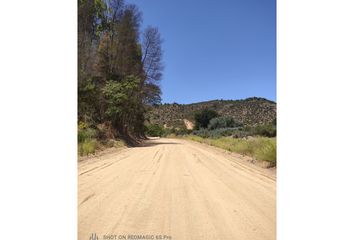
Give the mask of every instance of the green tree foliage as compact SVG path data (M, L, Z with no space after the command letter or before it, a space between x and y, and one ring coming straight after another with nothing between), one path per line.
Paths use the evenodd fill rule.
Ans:
M129 76L123 81L118 82L111 80L107 81L106 85L102 89L104 97L106 101L106 114L110 119L115 121L122 120L126 117L130 117L129 115L129 111L134 112L134 109L139 103L138 97L136 93L139 88L139 84L140 80L134 76Z
M82 122L80 122L78 128L78 142L81 143L88 141L86 140L90 140L96 137L96 132L95 130L90 128L85 124Z
M152 124L150 125L146 125L145 130L145 132L147 136L156 137L161 137L164 133L164 129L160 126L156 124Z
M242 125L242 124L235 121L232 117L222 116L221 117L217 117L210 120L210 122L208 126L208 129L211 130L223 128L228 128L241 127Z
M271 124L267 124L269 125L259 125L255 127L254 132L255 135L263 136L268 137L276 137L276 126Z
M205 109L201 111L196 113L194 117L195 119L195 129L197 130L201 128L207 128L209 124L210 120L218 116L218 114L216 111L208 109Z
M140 43L139 37L141 18L141 14L135 5L126 5L123 0L79 0L78 7L79 24L78 31L78 120L94 125L110 122L118 134L124 135L143 136L144 132L144 114L148 105L159 103L161 99L161 91L158 83L162 74L162 55L160 34L156 28L148 27L144 32Z

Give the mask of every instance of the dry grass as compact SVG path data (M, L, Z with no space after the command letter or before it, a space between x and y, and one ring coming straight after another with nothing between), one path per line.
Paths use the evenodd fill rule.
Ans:
M80 156L87 156L91 154L95 154L98 151L113 147L117 148L121 148L126 146L126 144L124 141L117 139L119 140L115 140L111 139L104 143L100 142L95 139L88 139L83 142L78 144L78 152Z
M238 153L253 157L259 160L270 162L271 166L276 166L276 138L257 137L253 137L248 139L238 139L230 137L222 137L217 139L205 138L193 135L189 135L182 138L204 143L224 149L229 151Z

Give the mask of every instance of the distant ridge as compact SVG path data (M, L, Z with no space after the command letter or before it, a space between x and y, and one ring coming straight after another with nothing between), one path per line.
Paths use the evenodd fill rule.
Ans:
M194 114L203 109L210 109L214 110L223 116L229 116L242 123L245 125L255 126L254 125L271 123L276 117L276 102L264 98L254 97L238 100L213 100L188 104L180 104L176 103L168 104L167 103L155 106L145 115L151 124L158 124L170 128L181 128L185 127L185 119L194 123Z

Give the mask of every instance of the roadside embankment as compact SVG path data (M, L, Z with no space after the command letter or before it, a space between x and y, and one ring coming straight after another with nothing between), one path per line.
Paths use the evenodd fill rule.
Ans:
M263 166L270 167L276 167L276 138L259 137L239 138L225 137L215 138L203 138L198 136L192 135L186 135L178 137L179 138L186 139L202 143L221 148L228 151L237 153L251 157L258 161L263 161L267 163Z

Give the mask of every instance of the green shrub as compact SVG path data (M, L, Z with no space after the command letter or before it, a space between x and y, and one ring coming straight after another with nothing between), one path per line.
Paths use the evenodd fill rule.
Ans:
M237 129L238 128L220 128L218 129L217 129L209 131L209 136L212 138L218 138L226 136L232 136L233 134Z
M229 128L240 127L243 125L240 123L236 122L233 118L229 117L221 116L223 117L218 117L211 119L209 125L208 124L208 129L211 130L223 128Z
M170 135L175 134L175 130L176 131L174 128L170 129L172 128L168 128L164 129L162 136L165 137L166 137Z
M271 124L267 124L269 125L259 125L255 127L254 131L254 135L256 135L268 137L275 137L276 135L276 126Z
M95 140L86 140L85 142L79 143L78 148L78 149L80 156L87 156L87 155L95 153L96 150L98 146L98 144L97 140L93 139Z
M218 129L211 130L205 129L195 130L191 133L194 135L196 135L204 138L208 138L208 137L216 139L217 138L228 136L232 136L241 137L247 136L247 134L242 132L242 128L220 128Z
M261 136L270 138L272 137L276 137L276 130L275 126L271 125L259 125L261 126L252 127L248 127L250 126L243 128L244 127L224 128L208 129L204 129L194 130L191 134L196 135L205 138L209 137L214 139L222 137L231 136L235 138L242 138L250 136Z
M195 113L194 120L195 118L195 129L197 130L201 128L207 128L209 124L210 120L218 116L218 114L216 111L207 109L205 109L199 112Z
M207 138L211 135L209 135L209 131L206 129L198 129L200 130L195 130L191 133L194 135L196 135L203 138Z
M96 134L96 130L91 128L87 128L81 129L79 127L78 132L78 142L81 143L85 142L86 140L90 140L94 138L95 138Z
M164 129L160 126L156 124L152 124L150 125L146 125L145 128L145 133L147 136L154 137L161 137L164 133Z
M233 130L232 137L235 138L243 138L253 135L248 131L243 130L245 129L238 129L234 131Z
M175 130L175 133L177 136L182 135L187 135L193 132L191 131L193 130L185 129L187 128L183 128Z

